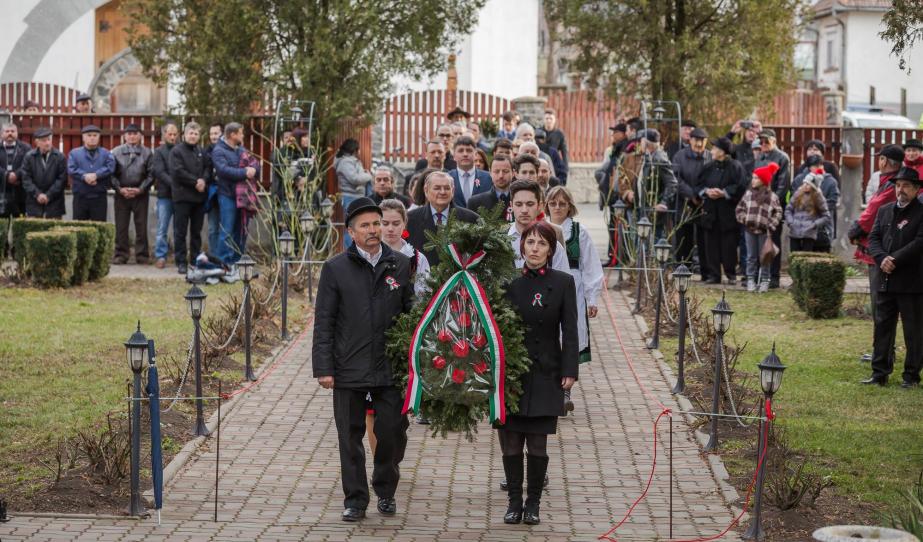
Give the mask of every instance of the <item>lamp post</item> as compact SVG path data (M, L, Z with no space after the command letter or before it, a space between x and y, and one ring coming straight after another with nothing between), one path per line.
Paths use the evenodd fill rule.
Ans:
M776 353L775 342L770 353L758 365L760 376L760 383L765 397L765 401L760 410L759 434L757 452L758 471L755 492L755 498L751 523L742 538L746 539L759 540L764 538L764 532L761 526L761 497L764 479L765 463L769 452L763 454L762 449L767 445L769 426L772 420L771 407L771 398L780 389L783 373L786 368Z
M294 106L290 108L291 117L291 121L295 123L299 122L301 118L303 112L302 107Z
M329 219L333 216L334 208L334 203L329 197L325 197L321 204L320 204L322 215L325 219Z
M131 438L130 492L129 515L134 516L141 516L143 512L140 494L140 458L141 436L140 426L141 422L141 372L148 356L148 340L141 331L139 320L137 329L124 344L129 364L133 374L132 412L130 428Z
M713 310L712 308L714 324L717 335L716 341L714 377L711 428L709 440L705 447L705 452L714 451L718 448L717 430L720 398L720 390L722 374L723 354L724 335L729 329L733 312L726 301L724 293L722 293L722 298Z
M678 394L683 393L685 388L684 371L685 343L686 328L687 320L686 293L688 289L689 281L692 274L684 264L681 264L673 271L672 276L676 290L679 294L678 337L678 379L671 393Z
M621 248L624 242L623 237L623 222L625 217L627 206L622 199L618 199L614 205L613 208L616 220L617 240L617 244L615 248L617 264L619 269L619 284L623 281L622 268L623 266Z
M317 223L313 215L310 211L306 211L300 218L300 226L305 239L306 250L304 251L309 261L313 258L312 252L306 249L312 241L312 235L317 227ZM313 265L307 262L307 283L309 300L313 302Z
M245 355L245 378L249 381L257 380L253 372L251 360L252 354L252 322L251 299L251 291L250 282L253 278L255 262L248 254L244 254L237 263L241 278L244 284L244 291L243 306L245 322L245 335L244 339Z
M654 115L655 120L659 122L663 120L666 110L661 105L657 105L652 111Z
M281 261L282 271L281 309L282 313L281 336L284 339L288 339L287 322L288 273L288 261L292 254L294 249L294 238L289 231L284 231L278 238L281 253L283 257Z
M655 311L654 333L652 338L646 346L650 349L655 349L659 347L659 339L661 312L663 301L663 274L666 265L669 260L672 246L665 238L661 238L654 246L655 259L659 265L657 301Z
M197 285L193 285L184 296L188 304L189 311L194 323L195 388L196 419L194 433L197 436L204 436L208 435L208 431L205 425L203 412L202 389L201 344L201 330L200 321L204 311L205 301L207 296Z
M641 309L642 289L642 275L645 271L646 267L646 249L647 241L651 233L652 225L647 217L643 217L636 222L636 226L638 241L638 254L637 263L638 267L637 280L636 302L634 310L634 313L639 313Z

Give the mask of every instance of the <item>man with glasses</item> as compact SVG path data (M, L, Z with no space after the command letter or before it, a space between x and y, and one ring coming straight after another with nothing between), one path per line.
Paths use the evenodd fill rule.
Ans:
M422 252L433 267L439 263L443 250L435 249L423 249L428 242L426 231L436 231L437 227L444 225L451 219L472 223L477 222L479 216L471 211L453 204L454 190L454 180L449 174L443 171L431 170L424 170L421 175L426 203L420 207L408 212L408 219L407 228L409 235L407 241L418 251Z

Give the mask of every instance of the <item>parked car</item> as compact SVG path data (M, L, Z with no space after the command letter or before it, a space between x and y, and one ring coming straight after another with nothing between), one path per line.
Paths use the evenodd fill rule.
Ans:
M913 129L917 128L916 124L908 118L888 111L882 108L873 106L848 106L842 115L844 127L859 128L882 128Z

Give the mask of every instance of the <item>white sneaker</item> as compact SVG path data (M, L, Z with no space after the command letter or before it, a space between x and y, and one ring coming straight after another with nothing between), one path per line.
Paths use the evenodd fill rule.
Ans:
M757 290L757 285L755 279L751 278L748 278L746 288L748 292L756 292Z
M766 281L762 281L759 286L759 291L760 293L764 293L768 292L769 288L769 282L768 280Z

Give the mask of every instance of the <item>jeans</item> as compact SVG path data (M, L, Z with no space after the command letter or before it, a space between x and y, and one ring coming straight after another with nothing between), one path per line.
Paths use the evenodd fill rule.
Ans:
M208 221L208 253L214 256L218 256L221 239L220 232L221 232L220 223L220 210L216 200L207 213Z
M220 212L220 233L219 250L217 256L227 265L232 265L236 263L244 252L246 239L243 233L243 227L240 210L237 208L236 199L219 194L218 201Z
M173 203L172 199L164 198L157 198L157 227L154 254L155 259L166 259L169 252L169 238L170 225L174 212Z
M767 238L767 233L756 235L746 230L745 235L747 251L747 255L746 272L748 279L759 280L766 282L770 281L770 271L768 267L761 268L759 258L761 249Z
M354 200L359 198L356 196L350 196L342 195L341 197L344 219L345 219L347 210L349 206ZM343 240L343 244L344 250L348 248L352 243L352 240L348 233L348 229L344 228Z

